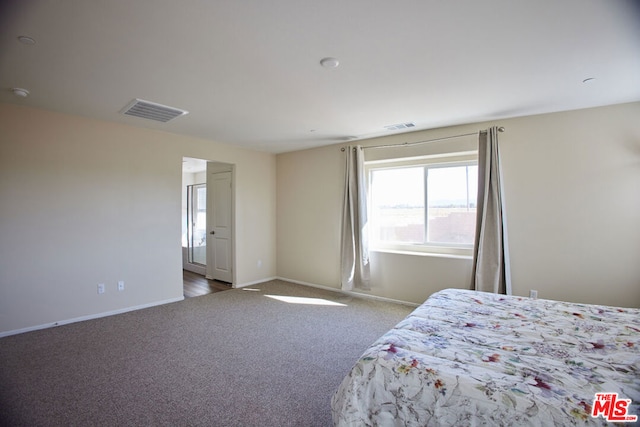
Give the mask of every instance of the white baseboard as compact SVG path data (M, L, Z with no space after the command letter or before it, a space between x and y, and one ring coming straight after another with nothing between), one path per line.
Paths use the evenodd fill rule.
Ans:
M234 283L233 288L241 288L249 286L251 286L278 279L276 278L278 277L268 277L270 278L266 278L251 282L244 283L240 284L235 284Z
M111 311L105 312L69 319L59 321L10 331L0 332L0 338L7 336L19 334L63 325L110 316L132 311L148 308L159 305L182 301L184 297L175 298L161 301L159 301L125 308Z
M0 338L7 336L29 332L78 322L82 321L95 319L137 310L148 308L159 305L182 301L185 297L176 298L139 305L116 310L79 317L15 330L0 332ZM255 285L274 280L281 280L301 285L339 293L358 298L370 299L416 307L420 304L363 293L355 291L349 291L283 277L276 276L262 279L256 281L239 284L235 284L233 288L241 288Z
M359 298L369 299L405 305L413 307L418 307L420 304L378 296L355 291L346 291L341 289L320 285L302 281L287 278L283 277L275 277L277 279L301 285L306 286L312 287L335 292Z

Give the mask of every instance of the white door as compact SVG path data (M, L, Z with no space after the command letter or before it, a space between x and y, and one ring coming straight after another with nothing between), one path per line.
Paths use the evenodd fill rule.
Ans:
M209 174L207 182L207 190L210 203L207 210L207 223L208 227L207 250L209 261L207 265L207 276L213 279L233 283L232 270L232 172L214 172Z

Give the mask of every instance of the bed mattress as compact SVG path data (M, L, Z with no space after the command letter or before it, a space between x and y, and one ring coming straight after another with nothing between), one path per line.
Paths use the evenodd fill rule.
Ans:
M447 289L434 294L406 318L367 349L345 378L332 398L332 413L335 426L440 426L509 425L530 426L569 425L607 425L606 417L613 412L605 401L598 402L595 417L593 409L597 393L617 393L618 400L627 399L625 416L638 416L640 407L640 309L579 304L501 295L456 289Z

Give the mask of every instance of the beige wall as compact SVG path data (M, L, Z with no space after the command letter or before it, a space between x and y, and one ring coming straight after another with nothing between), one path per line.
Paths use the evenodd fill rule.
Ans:
M274 155L177 135L11 105L0 105L0 334L137 307L182 299L181 246L181 204L182 156L193 157L235 164L236 194L236 286L257 282L276 276L275 233L276 160ZM97 294L97 283L105 283L107 291L102 295ZM126 288L122 293L116 290L117 280L124 280Z
M278 277L333 288L339 288L339 241L344 157L338 146L273 155L182 136L11 105L0 105L0 334L180 299L181 295L181 157L193 157L235 164L236 196L236 285L240 286ZM498 121L508 129L501 136L514 288L514 294L527 295L530 289L538 289L540 297L625 306L640 306L640 121L640 102L616 106ZM471 268L469 259L374 253L372 295L419 303L439 288L468 286ZM482 123L362 141L367 144L408 142L473 131L494 123ZM105 283L108 291L99 297L96 284ZM117 280L125 280L126 291L116 292Z
M640 102L607 107L535 116L412 133L360 142L365 145L409 142L471 132L496 124L506 127L506 133L500 133L511 252L513 294L527 296L530 289L537 289L541 298L625 306L640 306L640 120ZM278 277L334 288L339 288L340 272L339 240L344 158L339 145L277 155ZM435 291L448 287L467 288L470 281L471 261L467 259L382 253L373 253L372 261L372 295L419 303Z

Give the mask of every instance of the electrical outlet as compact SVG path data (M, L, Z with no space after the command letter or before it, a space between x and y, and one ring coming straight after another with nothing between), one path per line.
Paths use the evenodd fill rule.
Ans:
M99 285L98 283L97 290L98 294L104 294L105 292L105 284L101 283Z
M539 291L531 289L533 290L530 290L530 298L535 299L537 299L538 295L538 292Z
M124 281L118 281L118 291L124 291L125 288Z

